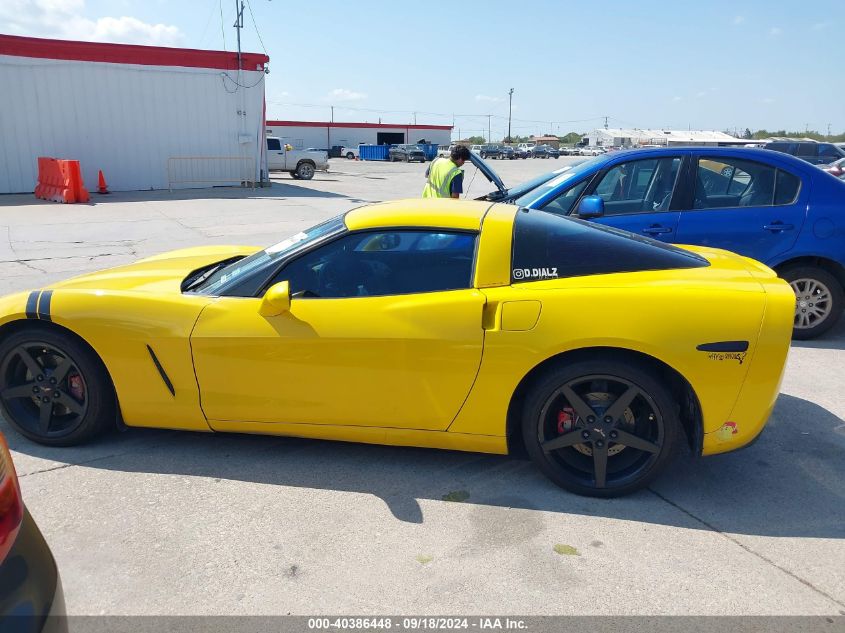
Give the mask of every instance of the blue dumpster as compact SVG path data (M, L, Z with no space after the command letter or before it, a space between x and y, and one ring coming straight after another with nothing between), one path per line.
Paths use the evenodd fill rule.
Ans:
M429 161L435 160L433 159L437 157L438 149L438 144L423 144L421 143L417 145L424 151L426 160Z
M363 145L363 144L359 146L359 156L360 160L388 160L389 145Z

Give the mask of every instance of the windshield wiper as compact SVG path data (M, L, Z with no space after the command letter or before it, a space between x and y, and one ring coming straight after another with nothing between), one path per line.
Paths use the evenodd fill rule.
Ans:
M204 272L195 278L182 289L184 292L192 290L203 284L209 277L222 268L223 268L243 258L240 256L231 258L223 260L213 265Z

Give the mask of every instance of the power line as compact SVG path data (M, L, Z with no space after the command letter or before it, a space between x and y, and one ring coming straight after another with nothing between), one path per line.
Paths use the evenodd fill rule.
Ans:
M218 0L220 17L221 27L221 32L223 40L223 47L224 51L227 50L226 47L225 29L224 24L222 4L222 0Z
M266 49L264 45L251 7L250 1L246 0L246 4L250 14L255 30L263 51L266 55L268 54Z
M339 108L351 111L397 114L419 114L442 117L451 120L459 118L469 118L484 119L493 118L507 121L508 117L503 115L489 114L456 114L411 110L387 109L368 108L349 106L343 106ZM605 116L601 115L583 119L554 121L511 118L513 122L540 124L545 126L551 123L558 125L586 122L605 119ZM269 104L289 107L329 108L330 104L297 103L268 100Z
M212 8L209 14L203 30L199 40L200 46L203 44L209 26L212 18L213 18L215 13L213 9L213 0L212 0L211 5L212 3Z

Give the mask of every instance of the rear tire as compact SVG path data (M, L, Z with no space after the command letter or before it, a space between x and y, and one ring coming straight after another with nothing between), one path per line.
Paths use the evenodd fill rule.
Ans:
M647 486L669 463L676 453L681 426L677 404L659 376L642 363L608 359L583 361L552 369L539 379L527 395L523 410L522 431L527 453L544 474L560 487L580 495L603 497L622 496Z
M799 340L811 339L820 336L836 324L845 308L845 291L837 278L829 272L819 267L808 265L795 265L783 269L780 273L781 277L789 283L796 295L796 304L793 331L793 338Z
M314 177L315 171L315 167L310 163L304 162L297 165L296 172L296 176L300 179L306 180L310 180Z
M349 160L354 160L355 157L353 152L347 152L346 154L346 158Z
M9 335L0 344L0 407L5 418L13 428L32 441L49 446L69 446L84 442L101 433L115 423L117 407L111 381L99 357L88 347L72 336L44 328L28 328Z

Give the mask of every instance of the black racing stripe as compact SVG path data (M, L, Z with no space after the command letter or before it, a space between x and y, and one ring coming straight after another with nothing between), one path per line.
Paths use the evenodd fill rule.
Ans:
M718 342L706 343L698 345L696 349L699 351L708 352L744 352L748 350L749 345L749 341L722 341Z
M53 290L46 290L41 293L37 306L38 317L43 320L51 321L50 309Z
M175 390L173 385L160 362L153 350L148 344L147 348L152 360L160 375L165 384L170 392L172 396L175 396Z
M37 319L37 302L40 291L32 291L29 295L27 299L25 311L28 319Z

